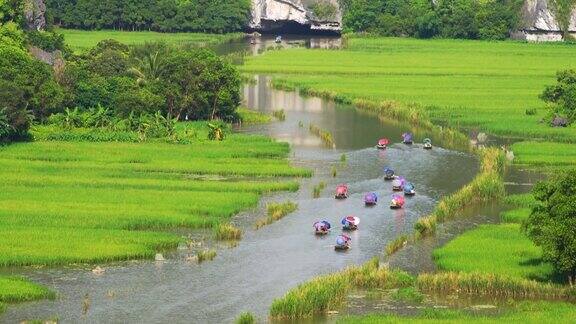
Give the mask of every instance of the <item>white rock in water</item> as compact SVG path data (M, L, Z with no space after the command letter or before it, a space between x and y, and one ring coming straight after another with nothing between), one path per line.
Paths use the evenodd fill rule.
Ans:
M165 261L165 259L161 253L157 253L155 256L155 261Z
M96 268L92 269L92 273L99 275L99 274L103 274L105 271L106 270L98 266Z

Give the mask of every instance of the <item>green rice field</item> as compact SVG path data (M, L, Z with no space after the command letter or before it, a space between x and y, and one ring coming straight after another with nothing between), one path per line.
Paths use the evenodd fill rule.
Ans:
M395 101L407 104L415 103L425 110L433 121L439 124L476 129L496 134L524 138L543 138L566 142L576 142L576 127L552 128L540 121L546 114L544 103L537 98L546 85L555 83L555 74L559 69L576 68L574 57L576 44L533 44L513 41L491 42L456 40L425 40L393 38L353 38L348 38L346 50L319 50L293 49L267 52L260 56L246 58L245 65L240 68L245 72L275 75L282 85L289 87L300 87L347 100L364 99L375 101ZM536 108L536 115L526 115L526 109Z
M571 167L576 167L576 147L570 144L549 142L536 142L529 141L512 144L512 149L515 154L515 158L514 163L522 165L527 165L543 167L558 167L562 168Z
M129 45L133 45L142 44L146 42L155 42L160 41L168 43L183 45L185 44L198 45L209 45L227 41L238 38L244 35L239 33L223 34L189 33L163 33L147 31L121 31L109 30L91 31L68 29L58 29L58 32L62 33L65 37L66 42L73 50L80 51L89 49L95 46L99 42L106 39L114 39L122 43Z
M482 225L459 236L444 246L434 251L433 256L438 267L443 270L454 271L489 273L542 281L549 281L553 276L553 266L541 261L541 249L534 245L520 230L520 224L502 224L500 225Z
M0 148L0 176L3 189L0 193L0 266L51 265L83 262L90 263L125 259L150 257L159 249L174 247L183 239L169 230L176 228L210 228L228 221L231 216L243 210L255 207L263 193L282 190L298 190L298 184L292 177L310 176L310 171L291 167L286 159L289 149L287 145L264 137L235 135L222 142L200 141L190 144L144 143L39 142L14 144ZM259 168L252 167L257 163Z
M407 317L385 314L378 314L363 316L350 316L337 320L338 324L353 324L400 323L467 323L567 323L576 321L576 307L570 303L550 302L537 302L527 301L515 304L502 314L493 316L473 314L474 313L459 310L424 308L418 315L411 317Z

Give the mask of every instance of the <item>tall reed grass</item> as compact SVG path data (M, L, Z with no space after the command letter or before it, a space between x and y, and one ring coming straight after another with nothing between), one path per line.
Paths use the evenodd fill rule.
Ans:
M283 203L269 203L267 206L267 217L261 219L257 221L255 225L256 229L258 229L264 226L271 224L276 221L281 219L291 213L295 211L299 206L295 203L290 201Z
M313 187L313 198L318 198L320 197L322 192L326 187L326 183L322 181L323 182L318 183L317 185Z
M343 306L346 301L346 296L351 290L360 288L367 289L378 288L385 289L407 287L413 284L413 278L404 272L398 271L392 271L385 268L381 268L376 258L361 266L350 267L340 272L315 278L289 291L284 297L274 300L270 309L270 316L275 319L296 319L310 317L316 314L324 314L332 310L336 310Z
M254 324L256 323L256 319L254 315L252 313L248 312L243 312L245 313L240 314L238 318L235 320L235 324Z
M216 257L217 253L215 250L211 249L204 249L206 250L202 250L197 253L197 259L198 263L201 263L206 261L210 261L214 259Z
M225 224L220 224L215 227L213 231L214 231L214 236L216 240L240 240L242 236L242 233L240 229L236 227L229 223L223 223Z
M386 255L390 256L391 255L395 253L404 247L409 241L410 237L407 235L401 235L391 242L386 246Z
M326 146L330 147L334 147L335 143L332 134L328 131L319 127L319 126L310 123L309 127L309 131L316 136L317 136L323 141Z

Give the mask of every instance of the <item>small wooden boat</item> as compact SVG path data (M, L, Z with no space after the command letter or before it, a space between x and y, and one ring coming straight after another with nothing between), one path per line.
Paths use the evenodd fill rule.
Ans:
M344 218L343 218L341 222L343 226L343 230L349 231L353 231L358 229L358 224L360 223L360 219L357 217L353 216L349 216Z
M404 194L406 196L413 196L416 194L415 187L412 183L406 183L403 188Z
M395 178L392 183L392 190L395 191L402 191L403 189L404 183L402 179L400 178Z
M337 236L335 247L334 246L335 250L348 250L350 247L351 238L348 236L344 234Z
M319 221L313 224L315 234L320 236L329 234L331 228L331 224L327 221Z
M387 138L383 138L378 141L377 146L378 149L382 149L382 150L386 149L388 144L389 144L389 140Z
M385 168L384 169L384 179L390 181L395 179L395 173L393 169L387 167Z
M349 192L348 186L344 184L341 184L336 187L336 191L335 198L338 199L344 199L348 198L348 190Z
M376 194L377 193L367 193L364 197L364 201L366 206L373 206L377 204L378 198Z
M401 196L397 195L393 195L392 198L390 205L390 208L393 209L400 209L404 206L405 202L404 198Z
M402 141L404 144L411 145L413 144L413 137L412 133L408 132L407 132L402 135Z
M433 148L431 139L427 138L425 139L424 139L423 143L423 147L424 149L428 149L429 150Z

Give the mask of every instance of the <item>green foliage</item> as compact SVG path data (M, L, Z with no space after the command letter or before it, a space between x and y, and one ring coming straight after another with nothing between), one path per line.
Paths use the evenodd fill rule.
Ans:
M215 239L220 240L240 240L242 236L242 231L231 224L227 223L223 223L225 224L220 224L214 228L214 235Z
M526 141L513 144L511 148L515 154L514 164L533 166L546 167L566 168L576 165L576 145L565 143L543 142Z
M552 86L547 86L540 96L541 99L552 105L552 113L564 116L571 122L576 121L576 70L564 70L557 72L556 76L557 84Z
M500 216L503 222L507 223L511 223L522 224L529 216L531 212L531 208L520 208L511 210L503 212L502 212Z
M197 257L198 263L201 263L206 261L210 261L214 259L216 257L217 253L215 250L211 249L207 249L198 252Z
M327 20L334 20L338 12L338 8L332 3L326 0L322 0L314 3L310 5L310 8L314 14L318 19L326 21Z
M274 222L283 218L289 214L295 211L299 206L295 203L290 201L283 203L271 203L267 204L267 217L261 219L256 222L255 228L258 229L266 225L272 224Z
M552 263L557 271L567 276L569 283L573 286L576 274L576 168L564 172L548 182L542 182L536 185L532 192L538 203L533 209L531 215L524 224L524 228L529 237L542 248L544 259Z
M563 39L571 39L569 29L573 12L576 7L576 0L550 0L549 5L553 12L557 22L563 34Z
M237 111L239 118L242 123L247 125L256 124L268 123L272 120L272 116L264 114L250 109L244 108L238 108Z
M414 36L422 38L430 38L438 36L447 38L486 39L503 39L508 37L510 32L517 26L522 1L514 0L479 1L457 0L441 0L432 4L428 1L420 0L400 1L368 0L342 0L344 12L343 21L345 31L374 33L385 36Z
M395 300L413 303L421 303L424 299L424 295L420 292L414 287L407 287L405 288L401 288L394 292L391 297Z
M111 1L103 3L97 0L47 0L48 16L54 24L68 28L89 29L142 30L151 30L165 32L188 32L192 31L221 33L241 30L249 22L250 1L246 0L221 1L215 0L193 0L187 1L171 0Z
M49 52L52 52L56 50L64 50L65 48L64 36L60 33L48 31L30 31L26 33L26 37L29 43L30 44L37 47Z

